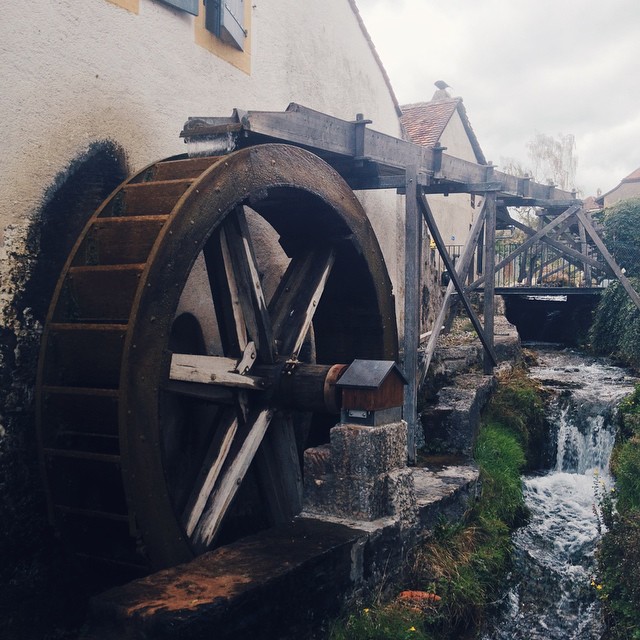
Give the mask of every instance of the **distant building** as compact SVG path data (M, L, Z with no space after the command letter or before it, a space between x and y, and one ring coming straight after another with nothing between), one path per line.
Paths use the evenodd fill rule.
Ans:
M616 187L604 194L596 198L596 203L602 207L609 207L622 200L633 198L640 197L640 168L638 168L622 180Z
M402 114L401 121L411 141L422 146L433 148L438 144L446 149L445 153L458 158L480 164L487 164L486 160L469 120L462 98L450 96L446 88L441 88L436 82L437 89L431 101L411 104L401 106ZM454 256L459 253L465 243L472 224L482 205L482 197L466 194L452 194L448 196L440 195L430 195L428 200L432 208L445 243L451 247L450 253Z

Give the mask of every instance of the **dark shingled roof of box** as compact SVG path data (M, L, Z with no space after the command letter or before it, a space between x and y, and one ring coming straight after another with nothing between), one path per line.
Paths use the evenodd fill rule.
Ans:
M406 378L395 362L391 361L375 360L365 360L355 359L340 378L336 384L337 387L346 388L378 388L394 369L405 384L409 384Z

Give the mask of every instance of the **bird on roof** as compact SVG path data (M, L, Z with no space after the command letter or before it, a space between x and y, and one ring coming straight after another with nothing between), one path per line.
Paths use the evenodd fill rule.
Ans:
M432 98L432 102L433 101L441 100L451 98L451 95L448 93L447 88L452 88L444 80L438 80L434 83L437 89Z

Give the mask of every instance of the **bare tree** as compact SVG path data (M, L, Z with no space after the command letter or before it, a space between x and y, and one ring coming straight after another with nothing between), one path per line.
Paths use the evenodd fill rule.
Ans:
M534 137L527 145L528 153L532 167L531 176L538 181L548 181L564 190L570 190L575 188L575 181L577 165L575 138L573 134L560 134L556 137L541 133L536 133Z

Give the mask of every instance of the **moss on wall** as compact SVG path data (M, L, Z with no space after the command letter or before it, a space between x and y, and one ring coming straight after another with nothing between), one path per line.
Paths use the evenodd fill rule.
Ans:
M5 232L0 315L0 493L0 637L43 638L56 627L67 625L78 611L74 598L68 596L73 590L73 569L66 564L46 519L46 508L39 468L34 407L34 390L42 327L58 276L76 239L91 213L126 176L126 164L123 151L111 142L97 142L68 166L43 195L41 207L22 228L10 228Z

